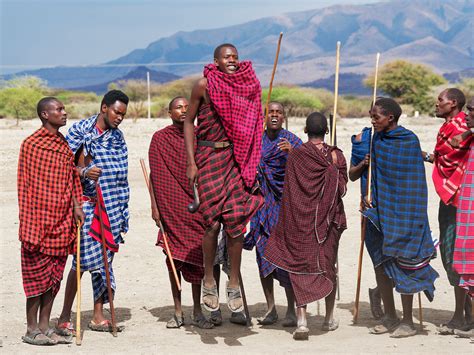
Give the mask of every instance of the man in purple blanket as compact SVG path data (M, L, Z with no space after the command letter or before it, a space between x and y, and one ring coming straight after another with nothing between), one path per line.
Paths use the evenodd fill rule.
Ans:
M273 278L279 279L279 268L262 258L270 233L277 221L280 209L286 163L289 151L300 146L303 142L296 135L282 128L285 117L283 105L278 102L270 102L268 109L268 115L266 119L266 130L263 135L262 142L262 152L257 176L265 202L251 220L250 232L246 235L244 248L250 250L256 245L256 256L262 287L266 298L268 310L264 316L257 319L258 323L262 325L272 325L278 320L278 316L275 305L273 286ZM287 327L296 327L295 301L291 288L285 288L288 305L286 316L282 326ZM285 287L284 283L280 282L281 286Z

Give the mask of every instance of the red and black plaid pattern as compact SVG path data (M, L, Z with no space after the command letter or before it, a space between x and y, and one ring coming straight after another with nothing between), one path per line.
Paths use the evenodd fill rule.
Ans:
M119 246L115 242L111 229L109 218L108 218L102 193L99 184L96 188L97 194L97 202L94 210L94 214L89 231L89 235L97 241L102 244L102 236L101 231L104 235L105 239L106 247L113 252L119 252ZM100 205L100 212L99 209L99 203Z
M149 149L149 159L152 183L154 188L154 193L163 225L168 237L170 249L174 259L198 266L203 266L202 239L205 229L201 213L197 211L194 215L188 212L187 207L193 200L193 193L186 176L186 155L183 131L175 126L171 125L155 133L152 139ZM157 244L163 247L162 235L160 231Z
M260 208L264 201L257 189L250 191L246 188L239 170L231 147L220 149L214 149L210 147L198 146L195 157L196 163L199 169L198 187L201 203L200 207L206 226L211 226L218 222L223 223L226 235L232 238L242 235L245 231L245 226L256 211ZM209 105L202 105L198 117L198 128L197 132L198 140L215 141L228 141L221 121Z
M278 267L289 272L299 306L327 296L331 291L335 280L335 264L339 239L342 232L346 227L346 221L342 199L346 191L347 177L347 168L343 153L338 149L324 145L320 151L313 143L309 142L290 152L286 167L283 195L278 222L269 239L263 257ZM337 158L337 163L332 163L332 155L334 151Z
M434 152L434 167L432 176L435 188L442 201L446 204L451 204L456 207L458 203L458 194L468 157L468 153L472 137L462 142L458 148L453 147L449 142L452 137L463 133L468 130L465 120L466 113L460 112L457 116L445 122L440 128L437 136L437 140Z
M75 167L73 154L63 136L59 132L56 136L43 127L24 140L21 146L18 167L18 191L20 226L19 231L19 240L39 247L40 252L50 255L66 255L72 251L72 246L76 237L76 229L73 214L73 196L81 202L82 190L79 176Z
M21 260L23 284L25 294L27 298L36 297L45 293L50 289L52 290L52 295L54 296L58 293L67 259L67 255L63 256L58 256L46 255L39 251L33 246L22 243L21 250Z
M256 169L260 159L262 134L263 130L263 117L261 103L261 88L260 83L249 61L242 61L236 74L227 74L219 70L214 64L210 64L205 67L203 76L207 78L207 92L215 110L220 117L227 135L234 147L234 157L239 167L245 185L249 188L253 187L256 177Z
M200 284L204 276L204 267L195 265L178 260L174 260L175 267L177 271L181 273L185 281L192 284ZM168 257L166 259L166 264L170 273L172 272L171 264Z

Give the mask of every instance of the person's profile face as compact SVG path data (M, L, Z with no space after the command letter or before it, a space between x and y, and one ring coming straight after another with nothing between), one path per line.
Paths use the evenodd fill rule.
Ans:
M228 46L229 47L224 47L220 49L219 53L218 58L214 58L214 62L218 69L223 72L227 74L234 74L238 70L239 66L239 59L237 50L235 48Z

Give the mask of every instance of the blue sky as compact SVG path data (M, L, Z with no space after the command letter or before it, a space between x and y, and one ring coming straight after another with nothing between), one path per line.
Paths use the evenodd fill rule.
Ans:
M134 49L146 47L151 42L179 31L191 31L196 29L217 28L241 23L260 18L284 13L318 8L338 4L358 4L378 2L381 0L244 0L225 1L203 0L59 0L0 0L0 74L26 69L20 66L86 65L103 63L126 54Z

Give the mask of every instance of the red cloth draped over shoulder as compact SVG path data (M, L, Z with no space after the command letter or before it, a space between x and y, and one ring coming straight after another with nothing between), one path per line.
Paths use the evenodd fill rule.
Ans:
M21 146L18 167L18 194L20 219L19 234L19 241L28 244L28 249L34 249L44 254L56 256L66 255L73 252L76 235L76 228L73 213L73 195L80 203L82 195L82 189L79 176L74 163L74 156L65 139L61 133L53 134L43 127L24 140Z
M233 144L233 153L240 170L245 185L250 188L254 185L256 177L256 170L260 159L263 129L263 116L261 104L261 86L250 61L242 61L238 71L233 74L226 74L219 70L214 64L210 64L205 67L203 75L207 78L207 91L213 107L221 119L227 136Z
M432 177L435 188L442 201L446 204L458 205L458 193L467 161L469 148L472 137L462 142L458 148L453 147L449 142L450 139L468 130L465 120L466 114L461 111L458 115L447 121L440 127L434 152L434 168L432 173Z
M187 207L193 200L193 194L186 175L186 155L183 130L173 125L170 125L156 132L152 139L149 150L149 157L151 177L155 197L163 225L169 239L170 250L174 259L199 266L203 266L202 239L205 230L202 216L200 210L193 214L188 212ZM157 244L163 247L163 237L160 230Z
M327 157L312 142L307 142L300 147L290 152L286 167L284 187L281 209L278 222L268 241L264 257L273 264L291 273L306 274L318 274L326 272L321 267L318 254L319 244L323 244L328 236L330 228L335 228L342 232L346 227L346 220L342 200L342 196L346 193L347 175L347 167L343 154L338 148L330 147L324 144L322 149L327 151ZM337 158L337 164L331 164L333 150Z

